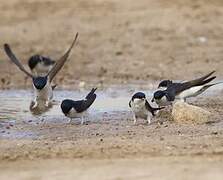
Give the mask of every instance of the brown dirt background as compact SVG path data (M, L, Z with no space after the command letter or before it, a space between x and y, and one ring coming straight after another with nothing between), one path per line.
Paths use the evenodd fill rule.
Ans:
M222 57L223 51L223 1L219 0L212 1L204 0L121 0L93 0L89 1L83 0L33 0L29 1L21 0L14 0L6 1L0 0L0 45L8 42L21 60L25 64L29 56L39 53L56 59L62 55L71 42L75 33L79 32L78 44L74 49L70 59L54 82L60 83L60 88L73 88L78 86L81 80L91 85L134 84L150 82L168 78L177 80L190 79L213 70L217 71L218 80L222 79L223 73L222 69L223 65ZM60 124L34 126L29 124L18 124L10 129L37 131L38 139L23 139L17 140L0 139L0 179L150 179L222 179L223 159L223 134L221 118L223 114L222 107L222 97L219 95L213 98L205 99L194 103L218 114L219 123L200 125L178 125L171 122L166 122L160 126L155 123L148 127L143 124L132 126L132 120L125 113L120 116L108 116L107 121L92 123L85 126ZM0 89L17 88L30 88L30 83L24 75L11 64L1 48L0 53Z

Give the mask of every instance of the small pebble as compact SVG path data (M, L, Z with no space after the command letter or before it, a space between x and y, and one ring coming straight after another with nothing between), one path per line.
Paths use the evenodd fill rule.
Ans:
M163 141L165 139L162 137L160 137L160 141Z
M216 135L219 133L216 131L215 131L210 134Z

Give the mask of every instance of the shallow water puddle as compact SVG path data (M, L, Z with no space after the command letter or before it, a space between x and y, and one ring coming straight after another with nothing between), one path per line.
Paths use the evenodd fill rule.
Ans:
M52 123L63 124L69 121L62 113L60 108L60 104L63 99L72 99L76 100L83 99L90 90L77 91L57 90L54 93L54 99L56 100L56 104L47 112L39 116L33 116L29 110L30 101L32 100L32 90L2 90L0 93L0 137L11 138L31 138L35 136L33 132L23 131L17 131L15 127L17 125L30 125L34 126L45 123L50 124ZM122 116L125 117L130 115L128 104L130 99L133 94L143 88L137 87L113 87L102 90L97 90L97 99L91 107L88 112L89 113L87 121L98 121L104 119L110 119L117 116L121 119ZM222 86L218 85L217 88L210 88L210 90L201 95L203 96L209 96L213 95L218 91L222 89ZM149 99L153 98L152 97L152 91L144 90L148 88L144 88L141 92L145 92Z

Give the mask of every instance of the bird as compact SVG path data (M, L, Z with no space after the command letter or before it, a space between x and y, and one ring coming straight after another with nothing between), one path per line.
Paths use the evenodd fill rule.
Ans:
M13 63L23 72L30 78L32 79L32 83L34 91L34 100L31 101L30 106L30 111L35 111L36 109L40 109L49 108L53 98L53 88L51 85L52 81L56 75L61 69L67 60L70 53L73 47L76 42L78 36L77 32L76 35L71 45L64 55L59 59L48 73L44 76L36 76L27 71L12 51L9 45L10 44L4 44L4 49L6 54Z
M71 122L73 118L81 118L81 122L82 126L84 123L84 116L86 116L87 112L87 111L94 102L97 96L95 93L95 92L97 88L92 88L90 92L89 92L85 98L86 99L79 100L73 101L75 100L67 99L63 100L61 104L61 109L63 113L65 116L70 118L69 124Z
M37 76L43 76L47 75L47 74L53 67L55 63L55 61L50 59L50 58L36 54L36 55L31 56L28 61L28 65L32 73L32 75Z
M129 102L129 106L131 109L133 113L134 124L136 124L137 118L139 118L146 119L149 125L151 122L151 118L154 117L156 112L164 108L165 107L161 107L155 108L150 105L146 98L145 93L141 92L138 92L134 94Z
M159 106L166 106L171 105L174 100L179 100L185 102L187 98L194 97L198 96L210 87L220 83L216 83L208 84L210 82L217 77L215 76L209 77L216 71L213 71L209 73L208 74L197 79L180 83L176 83L171 81L172 80L165 80L160 82L158 86L158 88L167 88L163 90L157 90L153 95L152 103L153 102L155 101Z
M159 83L158 88L168 88L171 84L171 86L173 85L178 86L182 85L186 86L184 85L188 86L190 84L197 84L198 82L198 86L200 82L201 84L206 78L206 81L208 77L209 77L214 73L216 72L214 71L211 72L201 77L200 78L185 82L181 83L176 83L171 80L164 80ZM214 77L216 78L215 76L211 78L210 77L209 81L205 82L207 83L214 79Z

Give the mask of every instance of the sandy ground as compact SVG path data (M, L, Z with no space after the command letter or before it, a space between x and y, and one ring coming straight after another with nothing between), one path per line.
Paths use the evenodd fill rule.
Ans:
M217 71L218 80L222 80L223 72L222 50L223 22L223 2L219 0L213 2L206 0L187 1L167 0L124 0L120 1L96 0L87 1L79 0L74 1L70 0L40 0L24 1L14 0L6 1L0 0L0 44L8 42L25 65L30 55L38 53L49 56L55 59L59 58L69 45L75 33L80 32L79 40L68 62L55 80L55 83L60 83L59 88L72 89L78 87L80 82L85 81L89 86L96 85L109 86L113 84L142 84L168 78L178 80L189 79L206 73L214 69ZM31 122L22 122L12 126L1 126L2 134L15 131L26 132L34 132L34 136L22 138L7 138L2 135L0 137L0 179L150 179L223 179L223 147L222 96L219 94L215 96L202 98L192 102L195 104L205 108L218 115L213 119L217 122L200 125L181 125L166 121L160 126L156 122L149 126L141 122L134 127L129 112L106 114L103 121L90 122L86 125L59 123L40 122L36 120ZM0 51L0 89L17 88L30 88L30 81L9 62L3 51Z

